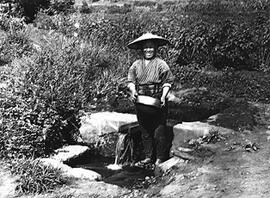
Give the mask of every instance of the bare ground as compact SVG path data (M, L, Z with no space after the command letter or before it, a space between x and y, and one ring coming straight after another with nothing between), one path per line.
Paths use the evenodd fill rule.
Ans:
M147 197L160 197L169 198L173 197L198 198L208 198L213 197L217 198L221 197L236 198L242 197L240 198L270 197L270 146L269 142L270 138L270 110L269 105L255 104L260 110L258 116L258 125L251 130L236 131L233 133L224 137L225 139L214 144L207 144L206 146L216 153L210 157L203 158L195 161L181 164L179 164L177 169L170 172L165 182L152 187L144 192L148 194Z

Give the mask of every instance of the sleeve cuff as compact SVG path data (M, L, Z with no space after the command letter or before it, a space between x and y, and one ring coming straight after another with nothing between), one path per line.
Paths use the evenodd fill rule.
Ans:
M134 88L135 90L135 84L133 82L129 82L127 85L128 88L130 89Z
M164 83L162 87L162 88L167 87L171 88L172 85L169 83Z

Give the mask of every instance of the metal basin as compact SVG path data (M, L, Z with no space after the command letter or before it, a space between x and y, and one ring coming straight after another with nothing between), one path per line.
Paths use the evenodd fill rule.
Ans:
M154 106L159 108L161 107L161 103L160 100L157 99L152 97L143 95L139 95L138 97L137 95L136 103L147 105Z

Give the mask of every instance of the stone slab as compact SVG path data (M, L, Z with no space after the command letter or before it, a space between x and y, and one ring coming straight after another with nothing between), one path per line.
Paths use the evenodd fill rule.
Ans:
M64 163L74 159L80 156L90 150L88 146L74 145L68 145L56 150L54 155L49 158L51 158L59 161Z
M185 160L182 159L177 157L173 157L168 160L162 163L161 163L160 167L164 173L165 172L167 171L178 164L183 163L185 163Z
M100 136L110 133L114 132L118 132L120 126L137 121L137 118L135 114L122 113L112 112L98 112L81 117L81 121L80 134L83 142L94 142L98 140Z
M78 179L85 179L93 181L95 180L97 181L101 180L102 176L94 171L80 168L73 168L55 159L47 158L40 158L39 161L40 162L47 166L49 166L53 168L58 169L61 171L64 176L70 177Z
M183 146L184 143L189 140L193 139L197 139L200 137L206 136L210 134L210 132L217 131L222 135L227 134L233 132L231 131L233 130L221 127L220 127L197 121L198 122L184 122L180 124L175 125L173 128L174 137L173 140L172 144L173 144L172 148L175 148Z

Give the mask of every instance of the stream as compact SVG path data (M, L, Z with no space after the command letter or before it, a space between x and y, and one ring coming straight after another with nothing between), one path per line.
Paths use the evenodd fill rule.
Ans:
M153 167L149 168L143 168L130 165L133 163L127 163L127 165L122 165L121 163L130 159L127 160L127 156L134 152L130 147L131 144L127 144L128 137L127 134L120 134L116 145L115 154L115 158L107 158L102 156L92 155L86 155L76 159L76 160L66 164L74 168L82 168L92 170L100 174L104 182L117 185L121 187L132 188L138 188L147 187L147 182L144 182L145 178L149 178L154 176L154 172Z
M75 161L77 162L68 164L72 167L81 168L92 170L102 175L102 179L104 182L117 185L121 187L131 188L135 188L148 187L146 186L142 186L143 182L147 176L149 177L154 176L154 171L151 169L146 169L138 167L132 166L123 166L121 169L117 170L113 170L108 168L107 166L114 163L116 159L112 158L105 158L101 156L93 156L90 158L88 157L87 159L83 158Z

